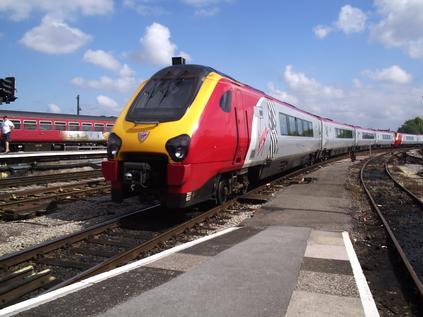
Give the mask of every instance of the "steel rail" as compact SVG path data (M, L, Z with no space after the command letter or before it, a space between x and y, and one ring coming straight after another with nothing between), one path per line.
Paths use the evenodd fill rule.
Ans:
M267 188L268 184L265 184L254 189L243 196L238 196L219 206L213 208L181 224L177 225L153 238L108 259L48 289L47 292L73 283L108 270L112 269L125 264L137 258L143 253L149 252L160 246L163 243L184 233L188 236L193 234L189 230L208 219L213 217L225 210L232 212L230 207L241 198L255 193ZM125 219L142 211L152 210L160 206L155 204L154 206L120 217L87 229L82 232L75 233L63 238L61 238L12 254L8 256L0 257L0 268L8 268L14 265L33 259L37 262L36 258L50 252L104 232L108 229L118 227L120 222ZM323 166L346 157L345 154L311 166L294 170L287 174L272 180L268 179L267 183L272 182L276 182L317 169ZM207 224L203 229L209 230Z
M222 211L229 207L236 202L244 198L248 200L248 196L258 192L266 188L269 184L264 184L241 196L234 197L234 198L219 206L213 208L185 222L174 227L150 240L143 243L137 246L103 262L59 284L48 290L49 291L57 289L71 284L112 269L127 263L137 258L141 253L150 251L164 242L182 233L198 224L203 222L217 215ZM295 170L271 181L273 183L311 171L344 158L344 156L339 156L320 163Z
M387 163L385 163L385 170L386 172L394 183L404 191L408 194L419 204L423 207L423 201L407 188L394 178L393 174L391 172Z
M90 170L92 171L87 171L67 173L59 173L53 174L32 176L4 178L0 179L0 186L4 188L8 186L19 186L49 183L53 181L68 181L72 179L77 179L91 177L98 177L102 175L100 170Z
M378 206L365 183L364 178L364 171L369 163L375 160L380 158L383 154L369 160L365 162L360 172L360 179L364 189L368 197L382 222L388 234L403 262L406 268L414 282L421 296L423 297L423 283L419 278L410 262L407 257L389 224L381 211Z
M64 246L72 244L81 241L90 236L102 233L108 229L117 227L121 221L125 220L142 212L146 212L156 208L160 205L154 205L122 216L120 216L72 234L39 244L30 248L0 257L0 268L5 269L36 257L58 249Z
M104 185L98 187L85 189L81 189L77 191L72 191L52 194L40 197L33 198L14 201L1 204L0 202L0 210L4 207L22 204L26 203L30 203L39 201L48 200L53 200L53 199L65 196L82 194L98 190L108 189L111 187L108 185Z
M236 201L236 199L232 199L224 204L211 209L181 224L177 225L153 238L133 248L115 256L81 273L74 277L59 284L48 290L49 291L54 290L79 281L98 274L112 269L127 263L137 258L141 253L150 251L163 243L193 227L198 224L203 222L212 217L218 214L227 207Z
M60 190L67 188L72 188L78 186L88 185L103 182L105 181L104 178L95 178L81 181L80 181L69 184L65 184L57 186L42 187L40 188L26 190L11 192L6 192L0 193L0 200L6 200L11 198L16 199L16 196L22 197L23 196L30 196L48 193ZM0 206L7 206L8 202L1 203L0 201Z

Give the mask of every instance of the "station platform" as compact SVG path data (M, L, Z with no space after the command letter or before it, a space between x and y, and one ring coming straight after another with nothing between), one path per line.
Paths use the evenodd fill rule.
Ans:
M351 215L351 199L344 186L350 161L344 160L309 174L315 182L288 186L278 192L273 200L261 207L253 217L240 225L201 239L177 246L169 250L13 306L0 310L0 316L226 316L378 316L378 312L347 233L352 230Z

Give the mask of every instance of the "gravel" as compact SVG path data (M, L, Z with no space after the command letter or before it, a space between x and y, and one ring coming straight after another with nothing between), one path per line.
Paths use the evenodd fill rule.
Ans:
M110 195L102 196L89 198L64 205L56 212L26 220L7 222L0 222L0 256L6 255L37 244L79 231L83 229L117 216L136 211L145 206L140 204L136 196L125 200L122 204L116 204L110 201ZM229 219L225 219L225 223L220 225L214 225L212 230L207 230L206 233L210 234L238 225L244 220L251 217L260 205L240 205L236 204L230 208L239 212L224 215L232 217ZM190 236L191 239L196 236Z
M122 215L128 213L138 210L143 207L138 201L136 197L125 200L122 204L116 204L110 201L110 195L94 197L61 206L59 211L49 214L27 220L8 222L0 222L0 256L12 253L49 240L72 233L107 220L118 215Z

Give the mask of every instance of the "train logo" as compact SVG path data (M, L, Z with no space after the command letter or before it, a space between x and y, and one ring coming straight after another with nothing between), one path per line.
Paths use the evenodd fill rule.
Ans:
M145 141L148 136L150 132L148 131L141 131L140 133L139 131L138 138L141 143Z

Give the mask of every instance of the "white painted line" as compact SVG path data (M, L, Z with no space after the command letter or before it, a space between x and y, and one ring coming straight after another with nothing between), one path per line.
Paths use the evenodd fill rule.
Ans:
M58 156L75 155L96 154L105 154L108 152L105 150L83 150L81 151L65 151L37 152L11 152L7 154L0 154L0 158L10 158L31 157L37 157L44 156L42 157L53 156Z
M352 268L354 276L360 296L364 311L366 317L380 317L379 313L366 279L361 268L359 261L355 252L349 236L348 232L342 232L343 239Z
M231 227L208 236L203 237L199 239L185 243L151 256L124 266L105 272L70 285L42 295L5 308L0 311L0 316L11 316L16 314L38 306L69 294L80 290L105 280L141 267L167 256L206 241L239 229L239 227Z

